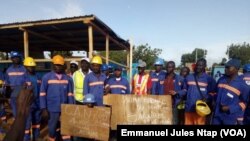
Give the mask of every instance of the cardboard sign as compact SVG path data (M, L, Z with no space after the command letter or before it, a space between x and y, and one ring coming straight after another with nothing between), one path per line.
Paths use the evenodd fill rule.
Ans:
M90 108L86 106L80 105L62 104L61 107L62 111L61 116L61 131L63 135L69 135L79 137L83 137L100 140L107 140L109 139L111 112L111 108L109 107L96 107Z
M167 125L172 124L172 100L171 96L167 95L156 96L156 95L139 96L133 95L122 95L110 94L105 96L104 97L104 104L113 106L112 107L111 120L111 128L112 130L116 130L118 124L169 124Z

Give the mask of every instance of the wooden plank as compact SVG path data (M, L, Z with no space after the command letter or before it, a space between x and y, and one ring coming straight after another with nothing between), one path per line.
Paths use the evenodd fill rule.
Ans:
M25 58L29 56L29 40L28 33L25 29L23 33L24 39L24 56Z
M86 21L86 23L87 23L92 20L94 20L94 16L90 17L82 17L78 18L64 19L59 19L43 21L32 22L31 24L31 22L16 24L12 24L4 25L0 26L0 29L17 28L22 27L40 26L43 25L60 24L65 23L75 22L79 22Z
M106 64L109 64L109 35L106 35Z
M99 140L103 140L108 141L109 137L110 128L110 124L111 108L109 107L97 107L90 108L86 106L81 105L63 104L62 103L61 110L62 108L61 119L61 133L64 135L69 135L78 137L82 137Z
M93 30L92 26L88 26L88 31L89 45L89 51L88 55L89 59L92 59L93 51Z
M162 96L156 95L137 96L135 95L125 95L112 94L104 96L104 104L110 105L112 106L111 123L111 127L112 131L117 129L117 125L136 124L172 124L172 100L171 96L167 95L160 95Z
M91 25L102 34L105 36L108 34L99 27L92 22L90 21L89 25L90 24ZM110 40L117 44L118 46L124 49L128 50L128 48L124 45L120 43L118 43L120 42L116 40L110 36Z
M62 41L60 41L51 37L38 33L27 29L20 27L22 28L18 28L23 31L27 31L29 33L42 38L55 42L66 47L72 48L72 49L76 48L80 48L81 47L74 46L70 44L66 43Z
M133 58L133 47L132 38L130 41L130 46L129 50L130 54L129 52L130 56L130 62L129 66L130 64L129 69L130 67L129 74L129 80L131 85L132 83L133 78L132 74L132 70Z

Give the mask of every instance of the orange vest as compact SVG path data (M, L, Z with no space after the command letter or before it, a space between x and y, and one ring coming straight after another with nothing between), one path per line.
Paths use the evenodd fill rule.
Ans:
M139 82L139 74L136 74L134 77L134 94L137 95L147 95L147 84L149 77L149 75L147 74L143 75L141 81L140 85Z

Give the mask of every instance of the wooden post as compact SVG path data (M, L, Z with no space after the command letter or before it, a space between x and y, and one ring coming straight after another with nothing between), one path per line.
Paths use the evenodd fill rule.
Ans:
M106 35L106 64L109 64L109 35Z
M129 73L131 68L129 68L130 65L129 60L129 54L130 54L129 50L126 50L127 56L127 68L128 66L127 73L128 78L129 77Z
M93 29L91 25L88 26L88 31L89 45L89 50L88 55L89 59L92 59L93 53Z
M29 46L28 33L25 29L23 33L25 34L23 34L24 38L24 56L25 58L29 56Z
M132 70L133 56L133 49L132 40L130 40L130 47L129 52L130 50L130 56L129 54L130 58L130 62L129 66L130 65L129 69L130 73L129 71L129 76L130 84L132 84ZM131 88L132 88L132 87L131 86Z

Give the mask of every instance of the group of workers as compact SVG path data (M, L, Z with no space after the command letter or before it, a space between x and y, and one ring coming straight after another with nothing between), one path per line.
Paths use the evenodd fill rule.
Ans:
M71 137L66 135L60 135L60 126L61 104L92 104L99 106L103 106L103 96L107 94L163 95L170 95L172 98L173 124L198 125L212 124L215 125L235 125L250 124L250 106L249 102L250 82L250 64L244 65L244 75L237 75L241 65L240 61L236 59L232 59L227 62L225 68L225 74L216 82L211 76L206 73L205 69L207 64L205 59L199 59L193 69L194 73L190 73L189 67L182 67L179 75L175 73L175 62L171 61L166 63L166 70L163 70L164 63L164 59L156 59L154 65L156 70L149 73L145 72L146 66L146 62L139 60L138 65L138 74L134 74L130 89L130 84L126 78L121 77L122 71L122 67L111 68L107 65L102 63L101 57L97 55L90 60L87 58L82 58L79 66L77 61L70 61L70 73L66 74L66 65L64 59L61 55L56 55L52 58L53 70L43 76L39 76L35 71L36 63L33 58L29 57L22 59L22 55L18 52L13 51L11 54L12 65L6 70L6 74L0 74L0 82L3 86L3 91L11 90L10 102L14 118L17 114L16 99L21 89L25 87L32 90L35 100L31 106L30 114L26 122L26 127L24 140L31 140L31 128L33 133L32 137L34 140L39 137L41 119L42 115L48 115L49 140L52 141L61 138L64 140L71 140ZM0 114L2 120L6 120L6 116L2 104ZM212 113L203 110L199 111L202 106L211 109Z

